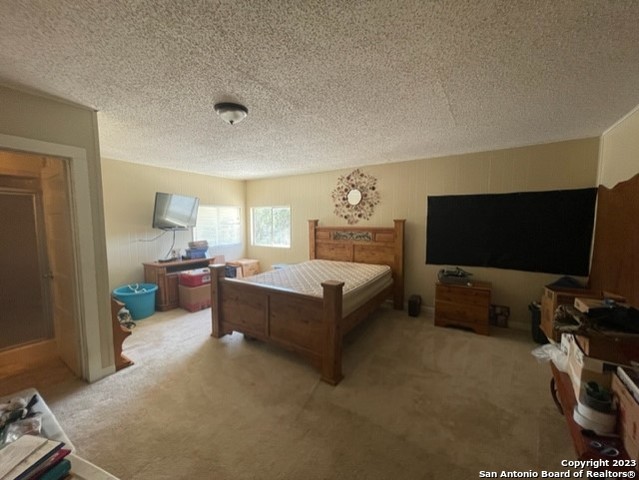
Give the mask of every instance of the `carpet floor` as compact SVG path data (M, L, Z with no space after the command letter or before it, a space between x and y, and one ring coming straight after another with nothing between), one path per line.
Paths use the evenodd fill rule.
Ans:
M319 373L293 354L235 334L216 340L210 336L210 309L190 314L181 309L159 313L140 321L124 344L124 352L136 364L90 385L73 377L61 363L1 381L0 396L31 386L40 391L80 455L124 480L201 478L206 479L478 479L480 471L561 471L560 460L575 458L566 424L555 408L549 393L550 368L537 362L530 353L535 346L529 332L494 328L489 338L461 330L435 327L427 314L415 317L384 307L345 339L343 362L344 380L335 388L319 381Z

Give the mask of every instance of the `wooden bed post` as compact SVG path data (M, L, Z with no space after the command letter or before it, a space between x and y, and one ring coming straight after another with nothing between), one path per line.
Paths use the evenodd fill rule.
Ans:
M215 265L210 265L211 277L211 305L212 327L212 331L211 336L218 338L222 337L224 335L221 331L221 317L222 311L220 285L220 279L225 277L225 264L217 264Z
M339 327L339 323L342 317L342 290L344 283L338 281L330 280L322 283L323 291L323 310L324 340L323 351L321 357L321 379L326 382L332 385L336 385L343 378L341 366L342 352L342 334Z
M309 234L309 259L316 259L316 233L315 231L318 224L318 219L308 220Z
M398 310L403 310L404 302L404 274L403 270L404 248L404 241L405 219L395 219L394 222L395 235L394 246L394 261L395 265L394 272L394 279L395 285L393 289L393 298L394 308Z

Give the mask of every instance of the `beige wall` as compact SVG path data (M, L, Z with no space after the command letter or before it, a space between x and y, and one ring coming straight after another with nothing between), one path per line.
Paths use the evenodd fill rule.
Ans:
M383 226L392 224L393 219L406 218L406 294L420 294L425 305L433 305L434 287L437 272L442 266L425 265L426 200L428 195L495 193L593 187L597 182L599 143L597 138L586 139L496 151L383 165L363 167L363 171L377 178L381 201L370 221L364 221L357 225ZM275 263L296 262L308 259L307 219L318 218L323 225L341 225L346 223L334 215L331 194L339 176L351 170L332 172L247 182L246 206L290 205L292 210L292 245L290 249L277 249L248 246L247 256L259 259L264 269ZM557 279L557 275L485 268L467 267L474 274L474 278L493 282L493 303L510 306L512 325L527 328L531 318L526 306L533 300L540 299L543 286Z
M155 193L160 192L174 193L199 197L201 205L239 206L244 211L245 182L225 179L107 159L102 160L102 173L104 197L107 245L109 265L110 288L134 282L142 282L144 278L142 263L155 261L164 257L171 247L172 236L170 232L153 241L145 241L158 236L162 231L151 228ZM240 258L244 253L244 244L235 247L215 248L210 250L210 254L223 254L228 259ZM176 232L176 248L186 249L191 238L191 232Z
M85 372L87 378L94 380L112 371L114 366L111 326L110 307L102 199L101 174L96 113L89 109L37 95L31 94L0 86L0 134L6 136L0 145L31 145L43 148L38 152L56 154L61 151L83 152L71 162L82 161L82 165L72 165L73 172L82 172L82 177L74 178L75 212L82 212L82 217L90 221L80 227L81 231L76 231L76 237L91 243L91 248L80 246L84 264L80 265L85 294L91 293L91 298L84 298L83 339L85 346L85 363L89 370ZM57 152L43 151L51 148Z
M605 132L601 138L601 155L599 183L610 188L619 182L630 179L639 172L639 106Z
M308 259L307 219L318 218L323 225L342 225L346 223L333 214L331 195L339 176L351 170L241 182L106 159L102 163L110 279L112 288L125 283L143 280L142 262L153 261L163 256L171 246L168 235L153 242L140 242L160 233L150 227L155 191L164 191L199 196L203 204L244 206L247 226L250 206L290 205L292 209L292 245L290 249L251 247L248 229L246 249L223 253L229 258L244 256L259 259L263 270L276 263L296 262ZM425 265L426 200L428 195L488 193L497 193L591 187L597 185L599 139L592 138L551 144L383 165L363 167L363 171L377 177L381 200L372 219L359 225L390 225L395 218L407 218L406 261L406 294L421 294L425 305L433 305L435 275L441 266ZM472 267L466 267L479 279L493 282L493 303L511 306L511 325L527 329L531 318L526 306L533 300L539 299L544 285L557 279L558 275ZM177 247L185 248L190 238L189 233L178 233Z

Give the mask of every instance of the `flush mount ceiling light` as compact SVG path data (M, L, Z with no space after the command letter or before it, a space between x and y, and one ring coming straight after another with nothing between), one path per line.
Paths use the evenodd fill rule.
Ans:
M239 104L233 103L219 103L214 105L214 108L217 114L226 122L232 125L236 124L240 122L246 117L248 113L248 109L244 106Z

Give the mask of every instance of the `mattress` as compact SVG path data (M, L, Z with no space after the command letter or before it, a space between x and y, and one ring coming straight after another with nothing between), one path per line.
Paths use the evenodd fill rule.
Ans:
M310 260L302 263L290 265L284 268L261 273L253 276L242 278L241 281L278 287L299 293L321 298L323 294L322 282L330 280L344 281L342 315L346 316L380 292L392 284L392 273L390 267L386 265L367 264L325 260Z

